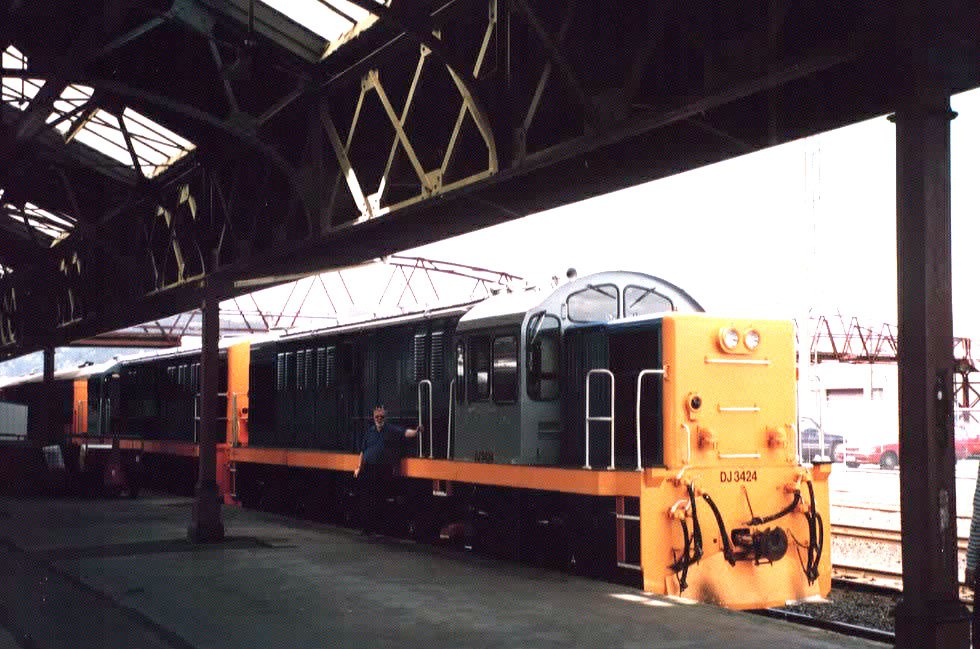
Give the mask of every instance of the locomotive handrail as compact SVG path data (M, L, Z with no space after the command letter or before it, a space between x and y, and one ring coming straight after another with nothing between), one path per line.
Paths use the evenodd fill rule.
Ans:
M75 401L75 411L73 414L73 419L72 430L73 434L77 434L81 433L82 409L82 405L86 402L82 400ZM87 403L86 408L87 410Z
M232 401L232 410L235 416L232 421L232 445L235 447L239 446L239 420L237 402L238 404L238 393L231 393Z
M652 375L666 376L666 370L662 368L660 369L647 369L641 370L637 377L636 396L636 440L637 462L636 471L642 471L641 438L640 422L641 418L641 397L642 381L644 377ZM688 435L688 462L690 462L690 432Z
M433 414L432 410L433 392L431 380L424 379L418 382L418 410L419 424L421 424L423 399L422 398L422 391L423 385L428 386L428 411L429 445L430 450L428 458L433 459L433 443L432 420ZM422 436L419 434L419 457L423 457L423 451Z
M608 369L599 368L590 370L586 374L585 435L585 469L591 469L590 460L590 422L599 421L609 422L610 426L611 449L612 449L610 469L614 469L615 443L615 375ZM610 416L591 416L591 380L594 375L603 375L609 377L611 393L610 400Z
M454 378L450 381L449 390L449 406L448 411L449 415L447 427L447 440L446 459L451 459L451 447L452 431L454 426L455 416L455 391L456 379Z

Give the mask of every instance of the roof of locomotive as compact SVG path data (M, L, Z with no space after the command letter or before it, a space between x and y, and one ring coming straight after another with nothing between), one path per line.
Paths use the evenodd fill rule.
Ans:
M620 290L628 286L653 289L656 293L669 299L676 311L703 312L701 305L685 291L670 282L649 274L627 271L606 271L574 279L559 286L549 293L540 289L517 293L501 294L488 299L474 307L460 319L458 330L462 331L506 324L521 323L528 312L545 311L551 313L562 313L562 308L570 295L593 286L615 284Z
M302 341L311 338L357 332L401 324L405 324L439 318L456 316L466 312L474 303L465 303L416 312L413 312L337 325L313 330L292 333L269 341L253 342L252 347L262 346L267 342L273 343Z

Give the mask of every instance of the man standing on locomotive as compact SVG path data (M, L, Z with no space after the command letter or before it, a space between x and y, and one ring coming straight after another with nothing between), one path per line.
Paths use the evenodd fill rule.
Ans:
M401 457L404 440L415 437L423 428L421 424L415 430L399 427L386 422L386 412L384 406L378 404L373 411L373 422L364 434L359 446L361 451L357 468L353 471L358 483L358 497L359 521L363 534L381 533L379 516L390 490L393 477Z

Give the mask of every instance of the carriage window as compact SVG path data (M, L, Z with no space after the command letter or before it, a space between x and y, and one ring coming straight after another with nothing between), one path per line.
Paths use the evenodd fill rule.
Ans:
M624 292L624 313L625 317L674 311L674 305L669 298L657 292L656 287L646 288L634 286L627 286Z
M611 320L618 316L618 291L615 285L609 284L590 286L567 297L567 309L568 319L575 322L603 322Z
M490 341L488 336L478 336L470 339L470 358L468 388L469 401L478 401L490 399Z
M529 319L526 335L527 345L528 397L538 401L549 401L558 398L560 321L554 316L540 313Z
M495 338L493 345L493 397L495 402L512 402L516 400L517 394L517 342L515 336L504 336Z

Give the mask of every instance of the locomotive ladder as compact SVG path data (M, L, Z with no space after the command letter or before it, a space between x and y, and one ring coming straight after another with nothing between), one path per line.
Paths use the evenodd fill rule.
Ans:
M610 426L611 453L609 469L615 469L615 375L608 369L592 369L587 372L586 378L585 395L585 463L583 468L591 470L590 459L590 423L595 422L608 422ZM610 414L606 416L593 416L591 412L591 394L592 380L594 376L605 376L609 377L610 393Z
M635 564L628 555L627 538L627 523L634 532L629 537L635 540L635 545L629 549L634 551L628 553L639 557L640 547L640 530L639 497L617 496L615 500L616 508L614 514L616 522L616 565L620 568L642 572L642 567L639 563L638 557Z

